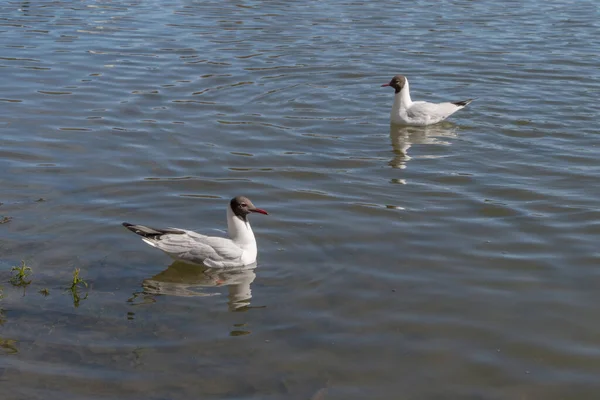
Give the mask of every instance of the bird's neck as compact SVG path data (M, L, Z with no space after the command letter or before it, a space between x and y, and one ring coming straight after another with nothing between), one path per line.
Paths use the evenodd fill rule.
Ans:
M392 114L398 115L402 111L408 109L413 103L410 96L409 85L408 81L406 81L404 86L401 91L395 94L393 107L392 110Z
M251 227L249 221L244 221L235 215L230 206L227 209L227 216L228 234L232 241L245 250L250 251L256 251L256 241Z

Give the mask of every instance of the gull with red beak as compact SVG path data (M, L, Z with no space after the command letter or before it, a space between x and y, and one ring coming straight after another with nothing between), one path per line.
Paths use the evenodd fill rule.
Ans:
M470 99L462 101L453 102L433 103L421 101L412 101L410 95L408 79L402 75L395 75L389 83L381 85L384 87L391 87L395 89L395 96L390 118L392 124L404 125L421 126L431 125L440 122L444 120L457 111L465 107L475 99Z
M248 214L253 213L268 214L265 210L255 207L247 197L237 196L231 200L227 208L227 221L229 238L215 237L206 236L192 231L174 228L156 229L141 225L135 225L124 222L123 226L142 237L144 242L163 251L174 259L189 263L204 265L211 268L230 268L253 264L256 260L257 254L257 244L248 219Z

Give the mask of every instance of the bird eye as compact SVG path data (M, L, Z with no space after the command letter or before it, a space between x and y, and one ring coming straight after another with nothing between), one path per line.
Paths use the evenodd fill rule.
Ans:
M241 203L242 208L243 207L247 207L247 204L245 203Z

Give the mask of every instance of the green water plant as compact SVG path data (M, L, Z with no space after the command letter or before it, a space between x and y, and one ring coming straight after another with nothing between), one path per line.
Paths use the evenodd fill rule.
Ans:
M71 291L72 298L73 300L73 304L75 308L79 307L81 300L85 300L88 298L88 294L87 292L83 298L82 298L76 288L75 290Z
M70 291L74 289L80 284L87 288L88 286L87 282L79 276L80 272L80 268L75 268L74 272L73 273L72 283L70 287Z
M40 295L41 294L45 297L49 295L50 293L48 289L46 288L39 290Z
M0 351L3 351L5 355L6 354L17 354L18 352L18 348L16 347L17 343L17 341L13 339L7 339L0 337Z
M80 268L75 268L73 272L72 280L71 285L67 289L71 294L72 296L74 307L78 307L81 300L87 299L88 293L85 294L85 297L81 297L78 290L81 286L88 288L88 285L86 281L80 277Z
M28 286L31 282L31 279L27 279L30 275L32 273L32 269L27 265L23 259L20 266L13 266L11 270L12 276L10 282L13 286L24 287Z

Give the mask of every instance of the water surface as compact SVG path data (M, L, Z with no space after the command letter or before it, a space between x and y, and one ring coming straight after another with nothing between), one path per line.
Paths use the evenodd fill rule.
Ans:
M241 1L69 1L9 1L0 5L0 222L0 275L5 296L0 302L0 384L5 399L533 399L596 398L600 388L599 259L598 112L600 36L596 1L414 1L410 3ZM231 272L203 271L174 263L120 226L121 221L181 227L222 235L227 200L242 193L271 214L251 218L260 249L257 269ZM409 77L413 99L438 101L479 98L443 124L425 128L389 127L392 92L378 87L399 72ZM33 269L32 282L24 291L9 284L10 268L23 260ZM91 286L76 299L65 290L76 267Z

